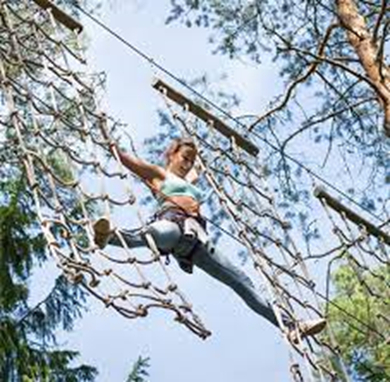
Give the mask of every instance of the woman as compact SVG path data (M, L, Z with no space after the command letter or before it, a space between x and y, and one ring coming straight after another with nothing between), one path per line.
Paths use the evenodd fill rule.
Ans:
M238 294L253 311L262 316L275 326L279 325L273 310L269 303L263 300L250 278L241 270L230 262L227 256L223 255L214 248L207 235L205 222L199 213L203 195L202 191L193 184L197 180L198 174L193 168L197 153L197 147L190 138L180 138L173 141L166 152L166 168L145 162L122 151L114 144L111 150L117 152L120 160L124 166L137 175L147 184L155 196L159 204L159 208L154 221L142 229L134 230L119 230L129 249L147 245L145 234L151 234L157 246L162 253L172 253L184 271L191 273L194 265L231 288ZM312 335L318 333L325 327L326 321L322 319L300 322L296 328L288 318L282 318L289 331L290 338L296 342L298 338L298 330L301 337ZM95 241L100 248L104 248L106 244L121 245L119 238L115 235L108 219L102 218L94 223Z

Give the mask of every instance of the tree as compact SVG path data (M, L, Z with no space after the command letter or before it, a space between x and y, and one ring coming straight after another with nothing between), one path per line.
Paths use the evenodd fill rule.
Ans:
M150 376L147 370L149 367L149 359L148 357L144 358L140 356L133 366L132 370L129 375L126 382L146 382L145 376L146 377Z
M75 319L80 317L84 307L85 295L79 288L68 283L62 275L57 278L53 287L42 301L32 306L29 303L29 284L34 268L39 264L43 265L47 260L46 243L37 224L37 219L31 195L22 174L21 172L13 177L9 175L0 185L1 196L0 219L0 376L3 381L34 380L71 381L92 381L97 373L96 369L87 365L74 366L78 352L59 349L56 345L56 329L71 330Z
M94 381L98 373L96 367L77 363L79 355L77 351L64 349L57 344L58 330L72 331L75 320L81 318L83 312L87 307L87 294L77 285L73 285L63 275L57 276L49 290L42 291L45 295L40 302L32 304L30 300L30 291L35 288L34 283L40 282L33 275L37 267L46 266L49 256L38 219L34 197L34 188L27 182L28 174L22 160L25 157L4 96L0 105L0 110L6 116L1 120L0 138L0 157L2 165L0 169L0 369L0 381ZM23 64L26 62L39 63L30 67L27 76L22 65L17 65L10 57L19 59L8 30L13 28L7 22L7 16L2 14L0 20L3 27L0 33L1 46L0 59L6 78L20 84L28 78L45 79L34 39L31 24L19 22L30 13L19 1L10 1L13 11L20 15L14 19L19 28L15 40L19 34L26 33L21 39L25 44L23 54ZM44 152L45 164L58 179L68 183L74 180L63 153L49 145L43 148L34 145L34 125L31 119L26 118L30 123L23 133L28 148L36 153ZM70 123L77 124L80 118L78 107L71 97L64 96L56 102L68 122L59 127L67 138L77 136L77 132L68 127ZM70 218L77 219L82 218L80 205L74 193L65 187L57 186L58 197ZM134 367L131 377L135 382L146 376L147 359L140 358ZM44 166L33 166L38 187L47 191L46 173L49 169ZM28 116L30 112L27 98L14 96L13 101L19 113ZM77 18L79 9L73 0L62 0L57 3L63 9ZM49 43L40 42L53 61L61 53ZM35 91L44 98L51 98L38 86L38 91L32 84L30 90ZM93 0L82 2L91 7L98 8L100 3ZM89 94L84 94L83 103L94 105ZM44 132L51 128L49 122L38 127ZM86 203L86 207L91 213L94 209L94 203ZM76 153L79 148L77 139L72 148ZM7 87L1 89L7 94Z
M358 272L348 264L343 263L333 274L335 293L330 305L328 315L337 341L340 345L340 351L344 356L351 371L358 381L382 382L390 380L390 335L389 328L390 306L389 288L390 284L390 276L389 267L385 265L370 272ZM349 312L347 316L344 311ZM355 318L359 319L358 323ZM341 307L341 310L336 307Z
M76 319L80 318L85 307L86 295L80 288L71 284L62 276L58 276L42 300L33 306L29 300L33 273L37 266L44 266L48 258L46 244L37 221L37 214L35 209L33 193L26 181L26 173L21 161L15 133L12 127L11 118L4 118L1 122L2 128L0 150L1 165L0 172L1 177L0 188L0 380L5 381L93 381L98 373L94 367L87 365L77 365L78 352L60 348L56 342L56 337L58 329L71 330ZM20 68L9 63L6 58L12 47L6 27L0 34L2 45L1 59L8 76L17 81L22 75ZM55 152L51 158L53 166L61 177L66 178L72 176ZM71 196L63 194L64 198L74 210L70 214L77 218L79 213ZM22 114L28 106L21 101L17 106ZM36 174L38 179L42 179L43 173L38 169ZM1 23L6 26L5 16L2 14ZM9 2L15 7L22 6L17 2ZM3 100L0 108L3 112L6 106ZM36 75L40 69L35 67Z
M260 135L261 150L268 150L266 139L275 147L269 150L267 166L271 174L278 179L286 197L295 202L297 197L306 198L296 179L302 169L289 159L292 155L311 168L318 168L322 173L335 168L335 161L344 172L339 179L349 171L350 177L359 176L359 184L349 187L347 191L359 199L364 206L383 213L382 205L385 183L389 181L389 158L387 154L390 144L385 134L389 135L389 118L388 71L385 54L389 33L386 15L388 10L386 1L364 1L356 2L352 0L326 1L261 1L243 2L236 0L225 1L211 0L171 0L172 7L166 22L180 21L189 27L203 27L212 30L211 41L216 53L227 55L233 59L247 59L258 65L267 63L279 71L279 79L283 79L283 93L271 102L266 110L240 120L245 122L244 130L251 132L254 140ZM307 155L302 147L307 148L309 140L316 149L316 155Z
M316 221L310 189L313 182L326 183L346 200L360 206L386 232L389 222L389 213L390 123L389 70L387 56L389 36L388 20L389 6L387 1L361 1L347 0L325 1L266 1L172 0L167 22L182 22L188 27L201 27L210 30L210 40L215 53L255 64L272 66L278 73L274 80L283 89L276 98L271 100L264 111L257 110L250 116L237 116L242 133L259 145L268 174L268 182L278 194L280 208L284 209L289 220L301 223L307 242L314 238L320 238L321 232L310 230ZM335 336L352 374L361 380L384 381L389 379L388 301L389 267L375 265L375 259L370 256L367 269L361 266L356 269L347 265L340 267L334 277L335 294L329 305L329 321L334 324ZM375 328L375 335L367 328Z

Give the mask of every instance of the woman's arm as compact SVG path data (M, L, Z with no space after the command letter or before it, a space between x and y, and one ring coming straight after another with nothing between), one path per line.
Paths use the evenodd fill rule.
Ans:
M159 189L161 182L165 180L166 175L165 170L161 167L147 162L139 158L133 156L123 151L115 144L113 144L110 149L115 157L115 151L118 155L119 159L124 166L145 181L150 187Z
M166 174L165 170L162 167L151 164L136 157L132 156L121 150L116 142L111 139L108 133L106 124L107 122L105 114L102 114L99 126L101 130L102 134L104 138L108 144L109 150L116 159L119 159L122 164L128 169L138 176L147 183L148 186L152 188L152 190L159 190L161 182L165 180Z

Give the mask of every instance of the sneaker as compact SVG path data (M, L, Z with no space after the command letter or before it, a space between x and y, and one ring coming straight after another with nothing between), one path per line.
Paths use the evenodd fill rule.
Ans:
M95 221L93 225L94 237L95 244L101 249L102 249L107 245L109 240L112 235L112 231L110 226L110 222L108 218L104 217L103 217Z
M320 333L326 326L327 321L322 318L320 319L316 319L300 322L298 323L297 328L293 328L288 332L288 337L293 343L297 344L299 341L299 337L302 339Z

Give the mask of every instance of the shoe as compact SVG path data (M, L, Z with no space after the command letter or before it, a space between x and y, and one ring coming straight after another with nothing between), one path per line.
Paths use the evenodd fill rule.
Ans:
M110 226L110 222L108 218L104 217L102 217L95 221L93 225L94 237L95 244L101 249L102 249L107 245L109 240L112 235L112 231Z
M326 326L327 321L322 318L320 319L316 319L300 322L298 323L297 327L290 329L288 334L288 338L295 344L299 343L299 338L303 339L307 337L312 336L321 332Z

